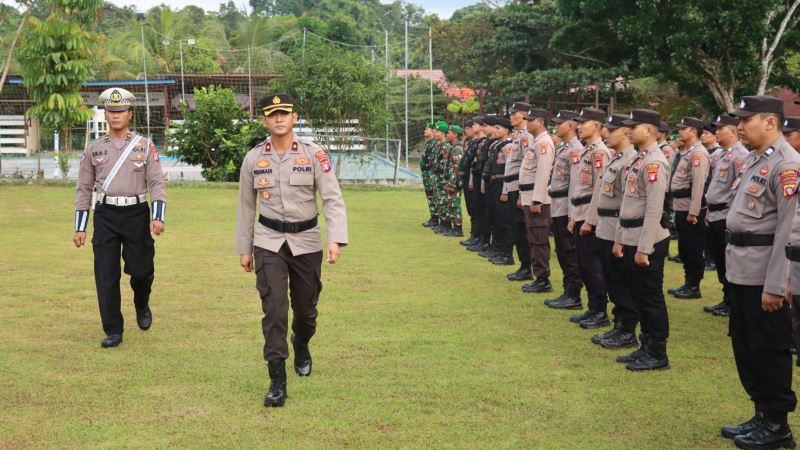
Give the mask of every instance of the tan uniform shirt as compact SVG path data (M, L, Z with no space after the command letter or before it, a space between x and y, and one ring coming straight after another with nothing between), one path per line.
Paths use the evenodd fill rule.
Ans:
M281 157L272 147L271 138L251 149L244 158L240 174L237 231L235 249L238 254L252 254L254 245L276 253L286 241L293 255L299 255L322 251L320 226L298 233L282 233L269 228L256 221L256 212L270 219L286 222L303 222L318 216L316 197L317 190L322 198L328 242L344 245L348 244L348 230L345 206L340 188L327 154L321 146L309 140L295 136L290 149Z
M620 209L620 219L644 219L643 226L626 228L619 225L616 231L615 242L624 245L637 247L637 251L646 254L652 254L655 244L670 236L669 230L661 224L664 205L664 199L668 188L670 169L666 157L655 142L650 146L641 152L631 161L625 176L624 194Z
M709 171L709 156L705 148L699 143L697 143L683 154L676 170L672 177L670 188L673 194L673 211L688 211L690 215L698 216L701 211L706 179L707 179ZM675 192L684 189L691 189L691 197L675 198Z
M762 155L753 150L747 157L740 173L730 188L735 192L726 221L726 228L734 233L742 233L774 235L773 246L735 246L728 244L726 248L726 276L731 283L752 286L764 286L764 291L776 295L784 295L786 290L788 267L785 250L796 209L797 172L800 156L781 135Z
M625 172L631 160L637 157L638 153L632 145L619 153L615 154L607 166L601 178L601 182L596 183L595 190L587 212L585 222L596 227L595 233L598 238L613 242L615 240L616 230L618 226L618 213L621 205L625 180ZM611 210L617 210L617 216L600 216L598 209Z
M529 132L525 129L521 129L516 134L512 141L510 154L507 156L504 171L504 178L512 179L512 181L504 181L502 190L502 194L506 194L519 190L519 181L520 169L522 162L522 157L525 153L530 145L532 138Z
M573 208L569 200L570 177L572 164L572 160L579 160L580 154L583 150L584 146L577 137L573 137L570 141L564 143L556 149L550 181L550 192L567 192L567 196L563 197L551 197L551 217L556 217L571 216Z
M114 166L136 134L128 133L124 139L112 139L107 135L89 143L81 155L75 201L75 208L79 211L86 211L90 209L93 187L99 193L114 197L132 197L149 192L151 201L166 201L166 191L158 153L154 144L143 135L121 166L108 188L107 192L103 191L102 186Z
M576 161L574 148L571 153L571 166L569 196L573 206L570 217L573 221L578 222L584 220L589 207L589 202L578 205L573 204L575 199L591 197L594 191L595 184L602 174L605 167L611 157L611 152L601 140L593 144L588 144L579 155L579 159Z
M542 204L550 204L551 200L548 194L548 184L555 154L555 148L551 138L548 132L545 131L536 136L532 144L524 155L522 166L520 173L520 184L533 184L533 190L521 191L520 195L522 205L526 207L535 203Z
M741 168L748 153L747 149L738 141L726 151L717 151L718 157L712 158L711 173L711 178L706 196L707 203L710 205L728 205L733 198L733 193L731 187ZM729 209L727 207L721 210L712 211L710 207L707 214L708 221L712 222L726 219Z

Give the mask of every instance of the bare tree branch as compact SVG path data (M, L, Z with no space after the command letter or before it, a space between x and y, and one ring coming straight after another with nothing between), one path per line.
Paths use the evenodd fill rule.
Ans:
M761 78L759 82L757 93L759 95L764 95L774 64L774 59L775 51L780 43L789 23L793 20L793 16L800 5L800 0L794 0L784 16L774 37L771 44L767 47L767 38L765 37L762 42ZM774 10L767 13L767 24L770 23L775 14ZM795 20L795 24L798 22Z
M556 51L562 55L576 58L585 60L599 63L604 65L609 66L610 64L604 61L594 58L578 54L560 51Z

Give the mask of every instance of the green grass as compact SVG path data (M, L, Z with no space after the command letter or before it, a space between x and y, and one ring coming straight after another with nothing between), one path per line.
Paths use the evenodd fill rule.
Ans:
M267 410L261 405L268 381L261 353L260 305L252 276L241 271L233 246L237 195L235 189L210 189L187 186L170 188L167 233L156 239L156 278L152 300L154 326L146 333L136 329L131 295L124 278L123 311L128 322L123 345L113 350L100 349L101 330L93 281L91 247L76 250L72 244L73 187L0 186L0 428L0 448L145 448L333 448L700 448L733 447L719 436L719 425L749 418L753 410L737 378L724 320L703 313L700 306L719 302L720 291L714 275L706 273L702 301L668 300L671 325L670 354L672 370L655 373L630 373L612 360L619 352L604 350L588 342L592 333L567 322L568 314L543 307L543 295L521 294L519 284L504 280L511 267L495 267L460 247L455 239L436 236L418 225L427 216L421 190L345 190L351 237L339 265L324 265L318 334L312 342L315 375L307 379L289 376L289 399L286 408ZM681 267L669 262L665 288L682 282ZM558 266L553 257L554 281L561 282Z

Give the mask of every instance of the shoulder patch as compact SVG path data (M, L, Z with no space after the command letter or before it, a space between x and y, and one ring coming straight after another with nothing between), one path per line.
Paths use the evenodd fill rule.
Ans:
M645 166L648 178L648 182L654 183L658 180L658 176L660 169L660 165L657 163L650 163Z
M781 171L779 175L782 188L783 196L786 198L790 198L794 197L797 193L797 187L798 175L796 169L786 169Z
M692 164L695 166L700 166L702 155L698 152L697 152L693 155L692 160Z
M596 152L594 155L594 164L595 168L599 169L603 167L604 162L604 158L602 152Z

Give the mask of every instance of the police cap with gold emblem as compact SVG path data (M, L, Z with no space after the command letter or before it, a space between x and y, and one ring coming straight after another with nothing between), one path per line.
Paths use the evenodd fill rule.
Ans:
M268 116L277 111L293 112L294 100L291 95L284 93L277 93L268 95L261 99L259 106L262 110L264 115Z
M107 111L115 112L126 111L130 109L136 97L130 92L124 89L116 87L112 87L102 92L99 96L100 105Z

